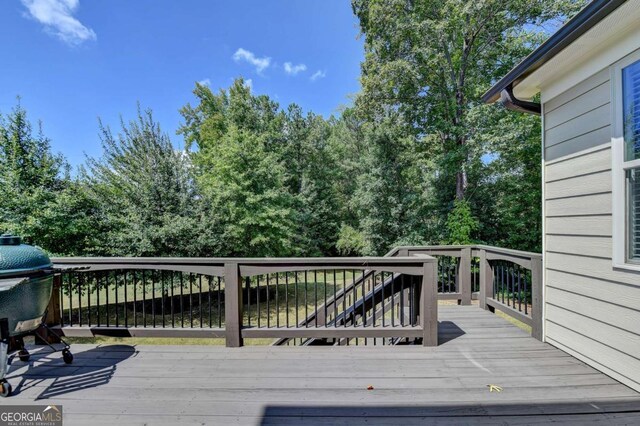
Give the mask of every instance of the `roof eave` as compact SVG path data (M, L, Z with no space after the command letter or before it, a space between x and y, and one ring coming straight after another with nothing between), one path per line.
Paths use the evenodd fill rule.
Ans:
M507 74L489 89L482 97L482 101L486 103L493 103L501 98L501 93L508 87L513 88L552 58L598 23L627 0L594 0L564 25L546 41L530 54Z

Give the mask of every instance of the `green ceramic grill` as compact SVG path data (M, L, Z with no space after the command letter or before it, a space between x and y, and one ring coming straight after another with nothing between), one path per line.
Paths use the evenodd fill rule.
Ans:
M10 343L19 348L19 359L25 362L29 360L29 354L24 347L23 337L30 334L43 325L43 321L52 293L54 269L49 258L41 249L22 243L20 237L5 234L0 236L0 392L0 396L8 396L11 392L11 387L4 378L13 357L9 353ZM64 361L69 363L73 360L67 344L63 350Z

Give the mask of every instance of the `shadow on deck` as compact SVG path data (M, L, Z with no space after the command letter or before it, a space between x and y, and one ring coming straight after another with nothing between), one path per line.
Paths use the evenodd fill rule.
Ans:
M2 403L21 404L63 404L66 424L323 424L327 425L344 424L544 424L552 422L574 423L631 424L640 422L640 394L632 390L548 344L539 342L506 320L473 306L439 306L439 347L403 346L282 347L258 346L231 349L217 346L185 346L73 345L76 360L73 365L65 365L57 354L35 353L29 365L15 360L8 379L15 384L16 395ZM500 386L502 392L490 392L488 385Z

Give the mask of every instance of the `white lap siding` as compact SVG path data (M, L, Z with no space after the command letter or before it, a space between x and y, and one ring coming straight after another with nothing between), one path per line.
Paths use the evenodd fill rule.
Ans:
M611 123L611 91L608 67L544 104L545 233L545 337L547 342L573 355L627 385L640 391L640 273L616 269L612 267Z

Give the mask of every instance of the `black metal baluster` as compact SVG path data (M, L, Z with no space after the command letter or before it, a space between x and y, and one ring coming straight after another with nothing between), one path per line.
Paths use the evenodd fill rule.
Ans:
M199 305L199 318L200 326L202 329L203 325L203 315L202 294L202 275L198 274L199 295L198 297Z
M314 285L315 301L314 299L315 307L314 315L315 323L315 327L319 326L318 325L318 299L317 278L317 271L314 270Z
M208 292L208 322L209 328L213 328L213 309L212 294L213 292L212 277L208 275L205 277L207 278Z
M146 293L147 289L146 284L146 270L143 269L141 272L142 294L142 311L143 327L147 327L146 305Z
M82 321L81 302L81 284L79 280L78 281L78 316L79 326L82 326ZM71 282L72 278L71 274L69 274L69 275L69 279Z
M327 296L327 274L326 270L327 269L323 270L323 281L324 297L323 301L324 309L324 325L326 328L327 324L328 315Z
M375 271L372 271L372 287L373 287L371 291L372 297L372 315L371 313L372 321L372 326L375 327L376 319L376 301L375 297L376 291L376 275ZM375 344L375 340L374 338L374 342Z
M276 271L275 277L276 283L276 288L275 292L276 298L276 327L278 328L280 327L280 323L279 296L279 275Z
M395 280L396 278L395 273L392 272L391 275L391 323L392 327L395 327Z
M261 316L260 309L260 275L256 276L256 280L257 286L256 285L257 303L256 302L257 309L257 325L259 329L261 325L260 314Z
M356 323L356 305L357 295L356 274L356 270L352 270L352 297L353 295L351 313L352 321L352 325L354 328L357 324Z
M246 310L247 314L247 324L250 328L251 324L251 314L250 310L251 308L251 294L250 277L245 277L245 286L246 290L247 308Z
M346 326L346 309L347 299L346 272L346 268L341 271L343 272L342 289L342 294L343 312L342 310L343 324L345 328Z
M123 271L124 277L123 275L124 297L124 323L125 327L128 327L128 321L127 300L128 302L127 293L127 271ZM134 299L135 301L135 297L134 295ZM135 287L134 290L135 292Z
M401 327L405 325L404 305L405 293L405 276L403 273L400 277L401 281L400 304L400 319Z
M522 271L519 271L518 276L517 289L518 287L518 311L522 312L521 311L521 298L522 300L521 284Z
M365 278L365 270L363 270L362 273L362 298L361 296L362 311L363 327L366 327L366 305L365 301L366 299ZM366 344L366 338L365 340L365 346Z
M114 285L115 293L114 297L115 301L114 307L115 311L115 326L118 327L120 322L119 321L119 312L118 291L118 287L119 273L122 271L114 271Z
M193 328L193 274L189 272L189 311L190 323L190 327Z
M79 281L81 281L83 287L86 287L87 295L87 325L91 325L91 300L90 298L91 294L90 289L88 284L85 286L85 276L83 273L79 273L78 276Z
M97 325L100 326L101 324L100 317L101 319L100 310L101 307L100 302L100 277L99 273L94 273L93 275L96 286L97 317Z
M184 302L183 304L184 298L183 291L184 287L183 278L184 273L182 272L176 272L179 274L180 292L180 304L181 328L184 328Z
M306 329L309 326L308 315L308 274L306 270L304 272L304 278L305 284L304 282L305 290L305 294L304 298L305 304L305 325Z
M270 328L270 278L269 274L266 274L266 295L267 293L266 300L267 321L267 328Z
M104 284L105 289L106 309L106 326L109 327L109 320L110 322L109 313L109 281L108 283L110 273L107 271L105 274L105 286Z
M72 326L73 325L72 316L72 281L73 280L69 279L67 280L68 288L69 309L68 317L69 323L68 325ZM64 275L61 275L61 280L63 279ZM70 276L70 274L67 275Z
M152 298L151 304L152 314L152 318L153 328L157 327L156 326L156 303L155 284L157 280L157 271L152 270L151 272Z
M336 286L337 288L336 277L336 271L334 268L333 273L333 317L334 327L337 327L337 315L338 311L337 302L337 293Z
M217 279L217 290L218 288L217 295L218 319L218 324L219 328L222 328L222 316L221 297L222 293L221 286L221 277L218 276Z
M285 271L285 304L286 312L285 310L286 322L286 328L290 327L289 320L289 302L288 298L289 286L288 271Z
M165 328L166 324L165 311L165 296L166 292L165 285L165 279L166 275L165 271L161 271L161 304L162 324L162 328Z
M294 277L295 285L294 289L295 299L295 319L296 323L295 326L298 327L299 323L299 310L298 289L298 276L299 274L296 270Z

